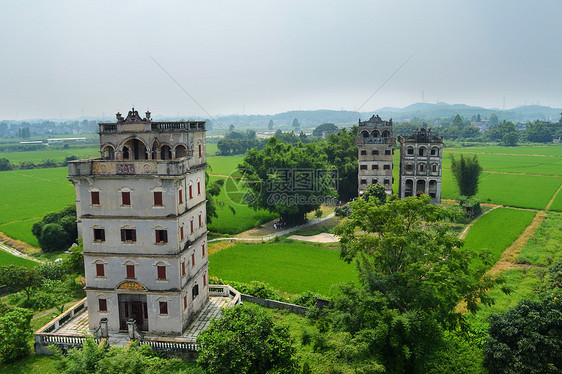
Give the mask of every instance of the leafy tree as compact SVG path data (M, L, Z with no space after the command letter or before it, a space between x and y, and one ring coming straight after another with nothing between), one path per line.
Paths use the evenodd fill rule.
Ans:
M531 142L535 142L544 143L552 142L553 135L545 122L537 121L534 123L528 123L526 127L525 134L527 140Z
M357 133L357 125L349 129L341 129L337 134L331 134L321 143L326 154L328 162L337 170L338 182L337 190L340 201L348 201L357 196L358 190L358 180L357 176L358 164L358 156L357 147L355 144L355 140Z
M485 134L490 140L495 141L501 142L505 134L510 133L518 133L514 123L509 121L503 121L500 123L495 125L491 125L487 132Z
M279 214L283 221L290 225L303 223L306 218L306 214L319 208L321 202L331 198L336 194L331 184L332 176L326 155L318 144L284 144L275 137L271 137L263 150L252 149L248 151L242 165L239 166L240 172L247 177L247 186L254 198L247 203L254 208L262 208Z
M212 218L218 217L217 211L217 206L218 202L214 199L219 195L224 184L224 179L219 179L211 183L209 174L205 171L206 187L206 195L207 199L206 210L207 224L212 223ZM230 209L235 213L234 207Z
M459 130L463 128L464 126L464 122L462 118L459 114L456 114L453 119L451 123L451 126L455 126L455 127L459 128Z
M33 314L30 310L16 307L0 317L0 359L4 362L9 362L28 355L30 352L29 342L33 335L30 323L33 316Z
M316 127L313 131L312 135L315 136L319 137L323 136L324 133L329 134L338 132L339 129L335 124L331 123L325 123Z
M498 125L499 121L499 119L497 115L495 114L491 114L489 118L489 124L490 126L494 126Z
M5 171L12 170L12 166L9 160L5 158L1 158L0 161L0 171Z
M42 278L36 269L10 264L11 265L5 265L0 267L0 278L1 282L16 292L24 290L29 301L30 297L30 293L32 288L40 285Z
M274 128L274 123L272 119L271 118L268 124L268 129L271 130Z
M35 223L32 227L32 232L37 238L40 246L45 252L64 250L70 247L76 240L78 236L76 221L76 210L75 206L69 206L58 212L52 212L45 215L41 221Z
M383 185L376 183L378 184L372 184L368 185L366 190L363 195L363 199L367 201L374 201L379 204L384 204L386 201L387 195L386 190Z
M502 314L494 314L490 315L489 335L484 344L484 365L490 373L562 373L562 303L549 300L537 301L523 300L515 307Z
M519 138L519 134L516 132L512 131L504 134L502 140L502 145L505 146L515 146L518 144L516 144Z
M455 178L461 195L466 196L473 196L477 193L478 189L479 177L482 170L481 166L479 164L477 156L469 157L465 158L463 154L461 154L460 159L457 159L451 154L451 168L453 175Z
M198 341L202 347L199 353L198 365L209 372L220 374L241 373L256 373L277 372L290 373L296 371L295 351L287 327L277 325L259 309L251 309L241 306L235 306L225 312L222 318L213 320L208 329L199 334Z
M299 130L301 126L298 120L295 118L292 123L292 125L295 131L298 131Z
M334 233L340 236L341 258L348 262L357 259L361 282L364 288L371 293L379 292L388 300L388 304L402 313L417 310L433 317L446 328L454 328L465 321L461 314L456 312L456 305L462 300L466 301L469 312L477 310L479 302L488 306L492 301L485 292L497 282L486 276L478 278L483 269L476 269L469 263L476 254L471 250L462 248L463 243L455 234L450 232L448 225L440 223L445 219L454 219L456 212L440 206L430 204L430 196L423 196L390 201L383 205L362 199L351 203L352 214L334 229Z

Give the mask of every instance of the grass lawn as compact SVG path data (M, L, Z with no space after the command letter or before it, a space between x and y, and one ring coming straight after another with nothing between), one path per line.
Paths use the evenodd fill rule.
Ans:
M354 264L347 264L339 258L339 251L316 245L301 244L294 242L284 242L269 244L238 244L209 256L210 275L229 280L248 283L254 280L260 281L270 284L273 288L293 294L297 294L307 291L313 291L327 296L332 285L347 282L357 282L357 271Z
M4 374L34 374L38 373L45 374L56 374L60 372L55 368L56 359L51 356L36 356L32 354L28 357L9 364L0 364L0 372Z
M35 266L39 264L36 262L21 258L13 255L0 249L0 266L12 264L14 265L23 266L30 268Z
M470 229L465 239L465 247L481 252L486 250L490 252L492 263L495 263L499 258L501 254L519 236L530 223L536 213L533 211L529 211L505 208L497 208L478 219ZM483 262L478 258L474 258L474 264L479 265Z

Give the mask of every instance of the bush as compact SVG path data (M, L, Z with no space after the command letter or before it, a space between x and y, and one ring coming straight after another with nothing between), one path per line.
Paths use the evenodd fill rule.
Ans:
M203 369L213 373L264 373L270 371L287 373L296 372L295 349L292 345L292 341L287 328L276 325L265 313L257 309L251 309L240 306L235 306L225 312L222 318L213 320L209 328L200 334L198 340L202 347L199 353L198 363Z
M78 235L76 223L76 210L75 206L68 206L59 212L52 212L45 215L41 221L37 222L33 225L31 230L34 236L36 236L42 250L46 252L65 250L76 241Z
M30 352L29 342L32 337L32 331L30 325L33 313L27 309L15 308L0 318L0 359L4 362L9 362L28 355Z
M562 304L556 300L547 300L541 301L523 300L515 307L502 314L494 314L490 316L489 336L486 340L484 346L484 360L483 365L492 373L558 373L562 371Z

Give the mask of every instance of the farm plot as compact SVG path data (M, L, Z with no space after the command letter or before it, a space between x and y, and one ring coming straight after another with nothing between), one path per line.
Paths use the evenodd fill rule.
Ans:
M15 256L0 249L0 266L12 264L14 265L27 267L30 268L35 266L39 264L38 263L33 261L30 261L26 259L16 256Z
M339 258L339 251L326 248L316 245L289 243L278 243L274 244L240 244L224 249L219 252L209 256L209 274L225 279L241 282L261 281L269 284L274 288L293 294L311 291L324 295L328 295L332 285L347 282L357 282L357 271L354 264L347 264Z
M489 251L491 258L492 264L498 260L504 250L508 248L519 236L530 223L537 212L532 211L504 208L498 208L486 214L476 221L470 229L465 239L465 247L475 250L476 252ZM474 259L474 265L482 265L481 259Z
M543 175L557 175L562 176L562 157L533 156L515 155L483 154L478 154L477 156L480 164L485 171L490 171L516 173L534 174ZM443 161L443 168L447 169L450 168L450 154L445 153ZM473 156L468 153L464 153L464 155Z
M523 208L538 209L544 209L559 187L562 181L562 178L542 176L501 174L483 172L480 178L479 190L476 196L486 202L503 205ZM447 199L456 199L459 194L457 185L450 171L444 170L442 180L442 198Z
M211 168L207 169L209 174L213 175L228 176L237 169L238 164L241 164L245 156L241 155L242 156L220 156L210 157L206 160L210 167Z
M479 153L502 154L519 154L534 155L557 156L562 156L562 145L550 145L540 146L521 146L513 147L491 146L468 147L460 148L447 148L445 152L448 153Z
M2 190L0 197L0 231L13 238L27 242L33 245L38 245L30 231L32 224L47 213L59 210L74 201L74 189L72 185L66 178L67 168L53 168L51 169L43 169L8 171L0 173L0 183Z
M30 151L22 152L6 152L0 153L0 158L5 158L14 164L20 164L24 161L29 161L35 163L39 163L44 160L48 160L63 161L66 157L75 156L80 159L83 158L92 158L100 156L99 149L96 145L95 147L88 148L53 150Z
M221 190L221 194L217 198L217 211L218 217L213 218L212 222L208 227L210 231L219 233L230 234L235 234L252 228L270 220L274 219L276 215L265 210L258 210L256 211L244 204L240 200L240 194L227 194L226 188L232 188L227 182ZM211 181L225 178L211 177ZM235 210L235 213L232 212L231 207Z

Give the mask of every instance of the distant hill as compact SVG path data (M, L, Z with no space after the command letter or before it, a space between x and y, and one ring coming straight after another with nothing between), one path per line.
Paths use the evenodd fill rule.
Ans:
M233 115L221 116L216 119L223 127L233 125L237 127L265 127L272 119L275 125L274 129L280 128L284 129L291 128L292 122L295 118L305 127L314 127L324 123L334 123L338 125L347 125L356 124L359 118L366 120L376 113L384 119L391 118L396 121L401 121L416 118L432 119L449 118L457 114L469 119L479 114L483 120L494 114L498 115L499 119L520 122L534 121L538 119L542 120L559 121L562 109L536 105L530 106L522 106L506 110L496 109L490 109L462 104L449 104L441 102L436 104L426 103L416 103L403 108L384 107L372 112L363 112L324 110L305 111L305 110L284 112L272 115Z

